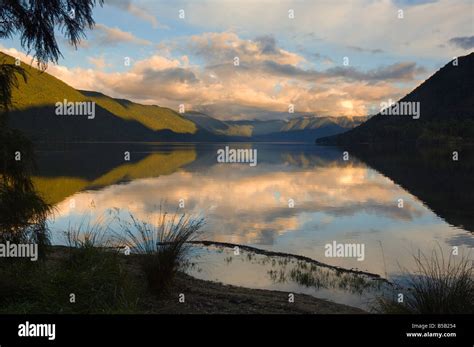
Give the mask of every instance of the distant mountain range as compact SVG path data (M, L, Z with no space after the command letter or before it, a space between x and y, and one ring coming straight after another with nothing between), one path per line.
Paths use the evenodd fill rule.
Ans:
M474 138L474 52L448 63L428 79L398 102L399 105L411 103L419 103L420 111L418 119L410 114L396 115L395 109L396 105L388 108L385 115L381 112L372 117L368 121L345 133L317 139L317 144L334 145L342 145L370 143L374 144L395 143L399 144L412 143L423 143L472 142Z
M289 120L250 120L228 121L221 121L204 114L197 112L190 112L183 115L188 119L194 122L198 128L209 132L217 136L223 136L238 140L246 141L250 140L255 141L266 141L271 142L275 141L302 142L313 142L315 138L332 135L344 132L364 122L368 118L364 117L358 117L348 118L346 117L298 116Z
M207 142L226 141L265 141L314 142L315 138L337 134L349 130L365 121L364 117L349 118L337 117L297 116L288 121L282 120L268 120L222 121L205 114L191 111L185 114L180 114L168 108L154 105L142 105L128 100L113 98L98 92L77 90L58 79L29 65L23 64L28 76L27 82L20 81L19 88L14 88L12 98L13 107L9 115L9 125L23 132L34 141L41 142L124 141L203 141ZM92 120L85 116L56 114L56 103L65 101L74 103L88 101L95 102L95 115ZM0 52L0 60L10 64L14 63L14 58Z

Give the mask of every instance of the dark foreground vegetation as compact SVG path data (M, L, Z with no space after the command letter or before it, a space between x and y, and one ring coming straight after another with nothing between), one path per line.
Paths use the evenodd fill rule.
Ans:
M276 291L249 289L196 279L179 270L174 273L172 281L166 281L165 290L156 291L156 281L150 286L148 269L156 262L156 256L133 254L126 256L121 252L95 247L72 248L55 246L48 249L48 255L45 260L32 265L29 260L8 265L4 263L0 267L0 313L5 314L21 313L110 314L224 314L228 313L237 314L287 314L310 313L322 314L351 313L366 313L362 310L297 293L295 303L288 303L288 293ZM163 279L165 274L155 274ZM142 264L148 264L146 269Z
M430 256L421 253L413 257L418 270L413 273L405 271L403 276L406 280L397 284L398 290L393 297L379 297L375 309L378 313L408 314L454 314L459 313L474 314L474 269L473 260L461 255L445 257L440 249L433 251ZM399 293L403 294L403 301L399 297Z

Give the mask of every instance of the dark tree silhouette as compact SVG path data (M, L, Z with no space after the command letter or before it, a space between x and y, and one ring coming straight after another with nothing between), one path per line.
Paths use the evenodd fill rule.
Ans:
M44 70L50 61L57 62L61 54L56 37L55 29L59 29L72 45L77 46L81 39L85 37L85 30L94 26L92 11L97 4L103 5L103 0L0 0L0 38L10 38L16 35L20 36L21 44L37 61L38 66ZM11 98L11 88L18 84L17 73L26 79L26 74L20 67L2 62L0 69L0 103L4 112L8 108Z
M3 110L7 110L11 102L11 95L13 87L18 87L19 83L17 74L23 78L26 83L27 76L25 70L19 66L2 62L0 66L0 112ZM5 124L0 124L0 126L5 126Z
M50 206L36 193L30 177L33 166L33 148L31 142L18 131L8 128L6 119L11 100L12 89L18 86L19 78L27 79L26 71L20 66L4 62L0 61L0 224L0 242L7 240L18 243L27 242L34 242L42 246L48 243L46 223L46 219L50 211ZM76 46L85 35L85 30L93 26L92 10L98 4L102 5L104 0L0 0L0 38L9 38L19 35L22 47L36 60L39 67L44 70L49 62L57 62L61 54L56 38L57 29L63 34L72 45ZM19 153L21 160L14 157Z
M45 67L48 61L56 62L61 55L55 35L55 29L59 29L69 41L72 45L76 46L85 35L84 30L93 27L94 23L92 16L92 11L98 2L101 6L104 0L0 0L0 38L12 37L15 34L20 34L22 46L38 60L38 63Z

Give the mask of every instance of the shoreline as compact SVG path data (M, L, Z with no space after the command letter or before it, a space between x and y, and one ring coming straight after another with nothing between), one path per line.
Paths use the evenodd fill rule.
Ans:
M293 258L297 260L304 261L313 264L317 266L326 268L341 272L349 273L357 275L364 275L374 280L379 280L388 284L393 285L390 281L382 277L378 274L360 270L351 268L349 269L338 266L327 264L316 260L306 256L283 252L274 251L261 249L256 247L238 244L223 242L203 240L195 241L188 241L189 244L200 244L206 246L214 246L228 248L233 248L238 247L243 250L263 255L270 257L276 257Z
M141 299L143 303L142 308L138 313L143 314L368 314L368 312L358 308L305 294L293 293L295 302L289 302L290 292L262 289L257 289L225 284L208 280L199 279L187 274L182 271L178 271L169 291L160 298L146 292ZM125 268L133 275L133 280L141 283L145 281L139 265L140 255L133 254L127 255L120 254L120 259ZM47 261L56 262L65 258L71 249L66 246L49 246ZM179 302L182 298L181 294L184 294L184 302Z
M348 305L336 303L325 299L318 298L305 294L293 293L295 302L289 303L289 292L261 289L256 289L224 284L212 281L198 279L179 271L173 285L173 293L167 298L163 300L166 304L166 308L157 308L149 313L178 314L368 314L369 312ZM185 303L179 303L178 297L181 292L185 295Z

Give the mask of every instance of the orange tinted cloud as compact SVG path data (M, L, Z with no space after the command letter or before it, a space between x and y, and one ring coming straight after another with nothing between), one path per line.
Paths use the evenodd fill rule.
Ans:
M361 116L369 113L369 106L390 98L395 99L407 92L408 88L399 87L395 82L412 80L421 69L414 63L399 63L363 71L352 68L330 68L324 71L305 68L307 62L303 56L280 48L273 36L262 36L246 41L233 32L206 33L185 38L180 42L169 46L167 51L161 54L157 53L143 59L133 60L127 71L104 71L107 62L101 58L89 58L97 69L69 68L58 65L50 65L48 72L78 89L95 90L114 97L125 98L144 103L163 105L177 110L179 104L185 104L186 108L200 110L222 119L236 118L253 118L263 113L273 112L272 117L287 118L289 104L293 105L296 112L314 113L318 115L341 116ZM187 54L175 59L169 53L174 50L185 50ZM136 40L126 33L111 31L126 40ZM203 59L200 65L194 64L189 55ZM233 63L236 56L240 60L237 66Z

